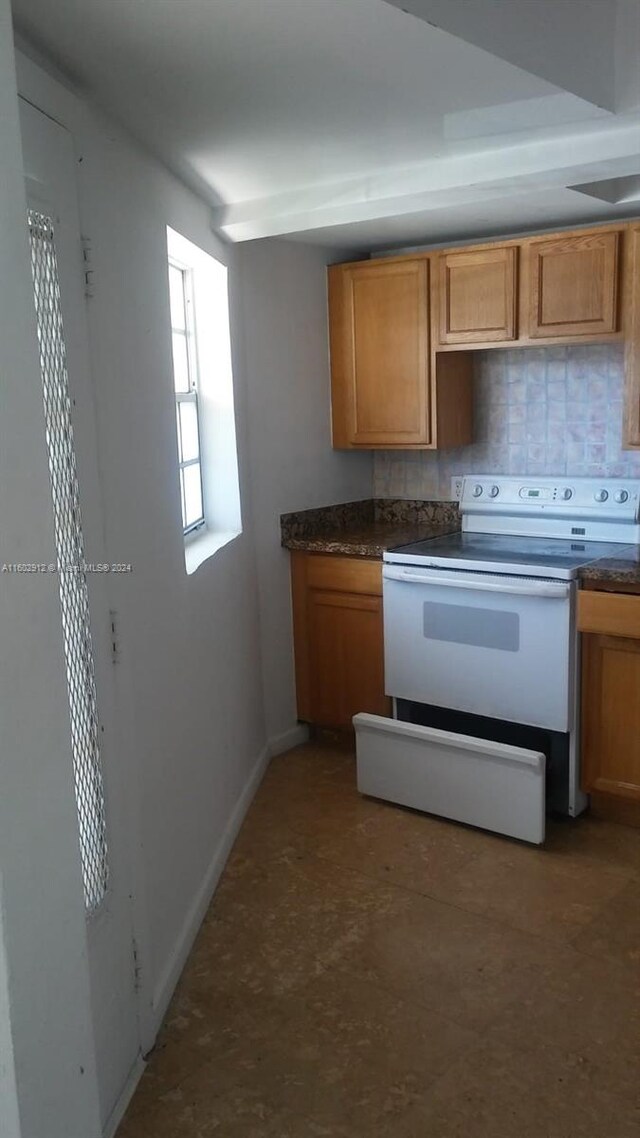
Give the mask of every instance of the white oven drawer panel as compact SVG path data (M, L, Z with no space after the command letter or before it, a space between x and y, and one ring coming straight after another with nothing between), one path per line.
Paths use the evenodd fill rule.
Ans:
M570 729L571 640L570 635L571 585L561 582L460 573L448 574L389 565L384 571L384 638L386 691L391 696L564 732Z
M538 844L545 839L545 757L540 753L363 713L355 716L353 721L356 732L358 789L361 793Z

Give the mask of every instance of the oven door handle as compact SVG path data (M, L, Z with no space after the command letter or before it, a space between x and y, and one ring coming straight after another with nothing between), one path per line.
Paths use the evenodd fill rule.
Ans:
M383 569L383 579L406 583L417 583L427 585L438 585L469 590L554 599L567 599L571 590L568 583L531 579L519 583L512 580L501 582L469 578L462 573L458 576L442 576L439 571L428 575L385 565Z

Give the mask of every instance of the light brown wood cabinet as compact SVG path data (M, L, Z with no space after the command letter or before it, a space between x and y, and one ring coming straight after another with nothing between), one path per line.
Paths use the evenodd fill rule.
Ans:
M620 231L590 230L581 233L561 235L548 239L529 239L525 244L528 263L529 302L528 309L528 335L532 338L550 338L597 337L618 331L618 287Z
M428 393L429 351L429 261L422 259L347 266L332 275L335 290L331 300L332 326L332 358L341 371L341 394L348 402L348 440L351 445L429 444L431 437L430 409Z
M334 448L403 449L427 449L439 446L462 446L472 441L472 380L469 359L439 362L432 349L430 297L430 258L403 258L333 266L329 270L329 306L332 388L332 435Z
M431 449L466 446L473 441L473 395L472 352L495 347L525 347L625 340L625 391L624 446L640 448L640 222L630 222L558 233L332 266L329 270L329 306L331 359L333 447L343 449Z
M588 589L580 592L578 602L578 626L582 635L582 788L591 795L593 811L640 826L640 595Z
M516 245L491 246L469 249L453 250L439 254L437 259L439 276L438 285L439 330L439 344L503 343L515 340L517 333L516 319L517 309L517 264L518 250Z
M390 715L391 703L384 693L384 673L381 562L357 558L292 551L291 563L298 719L318 726L350 729L353 716L360 711L383 715Z

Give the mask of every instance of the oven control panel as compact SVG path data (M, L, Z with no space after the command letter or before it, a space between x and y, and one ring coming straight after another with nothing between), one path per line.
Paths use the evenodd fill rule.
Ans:
M588 539L636 542L640 539L640 480L628 479L523 477L472 474L464 477L460 500L463 528L479 532L536 533L567 537L581 536Z
M557 506L564 515L567 509L571 510L590 508L601 510L604 517L614 511L625 516L637 518L640 501L640 480L568 478L564 481L540 478L516 479L506 476L493 476L471 475L464 478L460 502L463 510L470 503L488 508L510 506L536 511L542 509L550 510Z

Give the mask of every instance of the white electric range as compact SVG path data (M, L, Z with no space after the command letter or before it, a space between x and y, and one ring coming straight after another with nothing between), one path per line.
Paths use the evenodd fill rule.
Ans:
M394 719L357 715L358 783L362 792L532 841L542 842L547 808L575 817L587 803L579 783L579 649L575 618L578 569L586 564L619 553L621 545L640 542L640 482L627 480L524 478L473 475L464 479L460 504L462 532L386 551L383 572L385 687L394 702Z

